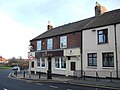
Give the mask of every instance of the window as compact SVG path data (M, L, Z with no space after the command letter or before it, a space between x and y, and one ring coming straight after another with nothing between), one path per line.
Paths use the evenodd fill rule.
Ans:
M37 50L41 50L41 41L37 41Z
M59 58L55 58L55 68L60 68L59 62L60 62Z
M37 58L37 66L40 67L40 60L41 59Z
M104 30L99 30L98 33L98 44L104 43L108 43L108 29L102 29Z
M66 60L63 58L61 58L61 68L66 68Z
M89 53L87 54L88 56L88 66L97 66L97 53Z
M41 67L45 67L45 58L41 58Z
M45 58L38 58L37 61L37 67L45 67Z
M52 45L53 44L52 41L53 43L52 39L47 39L47 49L52 49L53 48Z
M103 65L103 67L114 67L114 56L113 52L109 52L111 53L102 53Z
M55 68L66 68L66 60L62 57L56 57L55 60Z
M34 62L31 62L31 67L34 68Z
M67 36L63 36L61 37L60 38L60 48L67 48Z

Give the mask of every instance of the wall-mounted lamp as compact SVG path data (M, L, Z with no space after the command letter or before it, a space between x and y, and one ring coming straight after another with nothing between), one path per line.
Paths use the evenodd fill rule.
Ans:
M93 29L92 32L95 32L97 30Z
M31 50L33 50L33 46L31 45L29 45L28 49Z

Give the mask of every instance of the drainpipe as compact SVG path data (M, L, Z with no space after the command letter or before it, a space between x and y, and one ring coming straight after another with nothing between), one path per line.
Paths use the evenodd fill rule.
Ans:
M80 50L81 58L81 77L83 77L83 61L82 58L83 60L82 56L83 50L82 43L83 45L83 39L82 41L83 37L83 33L82 35L83 31L82 29L81 34L81 46Z
M116 59L116 76L118 79L118 61L117 48L117 42L116 29L116 23L114 26L114 30L115 42L115 47Z

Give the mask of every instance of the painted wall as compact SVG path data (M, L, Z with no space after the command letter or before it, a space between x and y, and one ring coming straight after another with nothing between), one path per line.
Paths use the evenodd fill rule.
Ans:
M115 58L115 42L114 31L114 26L112 25L110 26L108 26L97 28L86 30L83 31L83 70L87 70L89 72L86 72L86 74L95 75L96 71L100 71L101 75L101 76L105 76L105 77L109 75L110 73L106 71L108 71L112 70L115 76L115 72L114 71L116 68L116 59L115 59L114 60L114 65L115 67L102 67L102 53L105 52L114 52L114 58ZM102 44L98 44L98 40L97 31L103 29L105 29L108 28L108 43ZM87 53L97 53L97 67L93 67L86 65L88 64L87 59ZM93 31L94 30L96 31ZM90 74L91 73L93 74Z
M117 52L118 58L118 65L119 75L120 77L120 24L117 24L116 26L116 30L117 42L117 48L118 52L117 50L118 54Z

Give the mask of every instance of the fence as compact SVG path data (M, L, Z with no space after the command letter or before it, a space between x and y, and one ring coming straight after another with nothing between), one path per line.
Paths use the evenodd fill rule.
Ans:
M98 71L88 70L80 71L82 70L77 70L73 72L73 76L78 77L82 77L81 75L83 75L83 77L94 77L103 78L117 78L116 71L114 70L110 70ZM118 71L118 78L120 78L120 71Z

